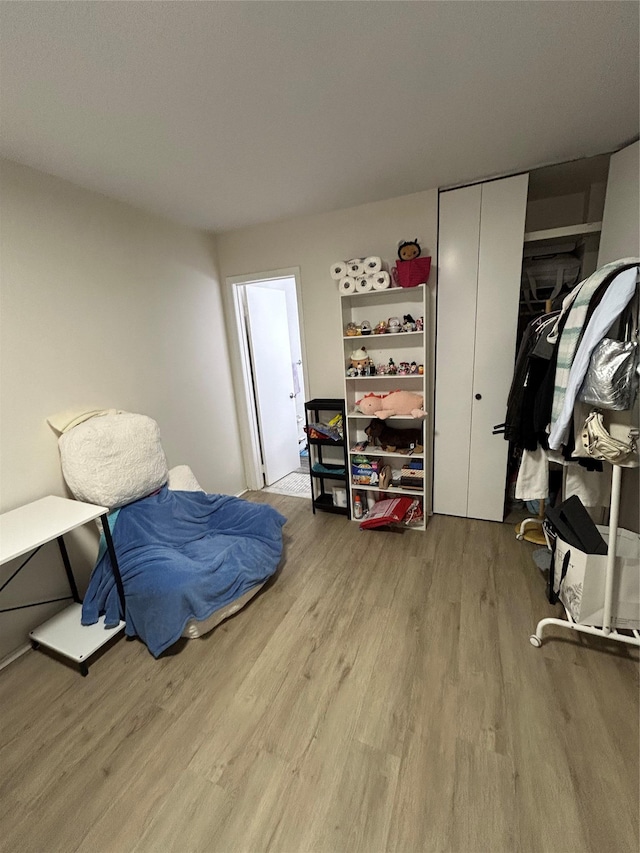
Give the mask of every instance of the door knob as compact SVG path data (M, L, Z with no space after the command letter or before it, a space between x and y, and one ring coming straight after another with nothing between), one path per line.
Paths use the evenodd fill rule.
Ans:
M482 399L482 395L480 393L476 393L475 395L475 399L477 400L481 400Z

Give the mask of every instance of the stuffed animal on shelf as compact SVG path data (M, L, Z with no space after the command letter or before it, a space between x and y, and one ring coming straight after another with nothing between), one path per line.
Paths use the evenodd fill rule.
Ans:
M404 261L412 260L420 256L421 252L421 248L416 238L414 241L403 241L398 244L398 256L399 260Z
M411 241L404 241L398 244L398 260L392 270L392 276L395 287L414 287L422 283L427 283L429 278L431 263L431 257L421 257L421 248L417 240Z
M378 445L383 449L391 452L404 449L412 449L419 454L423 449L422 442L422 430L418 428L398 429L394 429L387 426L384 421L377 418L372 420L366 428L365 432L373 445Z
M424 409L424 399L422 395L402 390L397 390L384 395L368 394L355 403L362 414L374 416L384 421L393 415L412 417L420 420L426 417Z

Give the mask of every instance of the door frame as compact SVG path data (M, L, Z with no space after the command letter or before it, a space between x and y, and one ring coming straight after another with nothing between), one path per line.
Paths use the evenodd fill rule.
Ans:
M264 481L257 415L251 372L249 350L245 332L243 307L241 297L241 286L248 284L256 284L284 278L293 278L295 282L298 311L298 322L302 355L302 371L305 390L309 389L307 371L307 353L304 332L302 297L299 267L295 267L258 273L226 277L224 290L232 374L241 449L245 471L246 486L247 490L261 490L264 486Z

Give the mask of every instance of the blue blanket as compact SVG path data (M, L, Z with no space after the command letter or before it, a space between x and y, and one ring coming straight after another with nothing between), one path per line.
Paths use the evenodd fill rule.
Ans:
M287 520L272 507L228 496L191 492L171 491L165 487L157 493L120 509L111 532L126 595L126 635L140 637L156 657L178 639L189 619L202 620L264 581L276 571L282 552L282 527ZM122 616L109 554L104 552L94 568L82 608L82 625L94 624L104 612L106 626L115 626Z

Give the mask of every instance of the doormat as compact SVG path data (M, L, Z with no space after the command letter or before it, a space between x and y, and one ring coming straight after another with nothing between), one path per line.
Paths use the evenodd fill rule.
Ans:
M309 475L297 472L292 472L270 486L264 487L263 491L273 493L309 499L311 499L311 491Z

